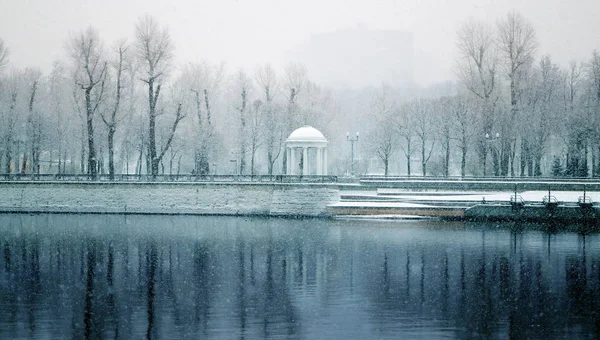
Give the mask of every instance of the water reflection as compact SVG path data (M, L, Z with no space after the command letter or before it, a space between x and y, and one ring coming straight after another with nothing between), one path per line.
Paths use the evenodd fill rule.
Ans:
M600 336L600 236L596 234L561 232L554 228L533 231L521 225L490 225L434 222L387 222L260 219L210 217L83 215L5 215L0 215L0 338L124 338L217 338L221 339L294 338L498 337L533 338L575 337L585 335Z

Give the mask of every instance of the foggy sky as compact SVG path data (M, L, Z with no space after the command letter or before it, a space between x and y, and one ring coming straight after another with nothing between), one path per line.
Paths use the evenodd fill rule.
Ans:
M588 58L594 49L600 49L600 0L508 0L504 1L484 0L377 0L373 1L357 0L176 0L172 1L152 0L0 0L0 35L11 50L10 65L21 68L31 66L41 67L44 72L48 72L54 60L65 56L64 45L70 33L83 29L89 25L96 27L108 47L117 39L125 37L132 41L135 22L142 14L154 15L162 25L167 25L175 43L177 62L193 62L207 60L216 63L224 61L229 71L241 67L253 72L256 65L271 62L277 69L294 60L300 47L314 34L337 31L360 26L375 30L399 30L414 33L414 79L419 84L425 85L454 79L452 68L456 53L455 36L459 25L470 17L494 23L510 10L516 10L532 22L537 32L540 48L538 55L549 54L562 66L573 60L581 61Z

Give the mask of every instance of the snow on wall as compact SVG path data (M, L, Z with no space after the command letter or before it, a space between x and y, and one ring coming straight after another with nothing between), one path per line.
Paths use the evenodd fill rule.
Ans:
M255 215L294 216L323 216L327 214L326 208L328 204L339 202L339 189L334 185L306 184L223 184L201 183L118 183L114 184L81 182L77 183L19 183L1 182L0 187L0 211L9 212L71 212L94 213L147 213L192 214Z

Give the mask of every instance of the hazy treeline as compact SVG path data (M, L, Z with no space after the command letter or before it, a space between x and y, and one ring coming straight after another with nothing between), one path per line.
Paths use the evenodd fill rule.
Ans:
M567 67L558 66L549 55L539 55L535 30L528 21L517 13L511 12L495 24L473 20L463 23L457 34L458 57L454 69L458 80L441 90L419 91L412 83L399 89L384 84L379 88L328 90L312 82L303 64L291 63L279 72L267 63L256 67L252 72L227 70L224 64L175 62L175 45L167 28L151 17L141 17L134 26L134 39L105 42L98 31L91 27L71 33L65 40L65 57L55 61L48 75L36 68L16 69L10 67L10 51L0 37L0 173L84 173L95 177L98 173L161 174L276 174L285 173L284 139L295 129L303 125L311 125L322 131L330 142L329 172L338 175L347 173L351 160L350 145L343 139L349 127L360 125L362 134L357 152L357 174L537 176L541 175L592 176L600 173L600 122L594 116L600 112L600 54L594 50L587 60L574 61Z
M207 62L176 64L174 60L175 47L167 28L162 26L153 17L141 17L135 25L135 39L104 43L100 33L91 27L71 34L65 41L66 58L55 61L48 76L36 68L18 69L7 67L10 55L9 49L0 39L0 111L2 122L0 146L1 173L85 173L95 176L99 173L175 174L184 172L202 174L214 173L269 174L285 172L282 148L286 137L296 128L309 123L325 132L336 107L330 93L309 80L305 67L299 64L290 64L279 74L268 64L261 65L251 74L244 71L226 72L224 65L214 65Z
M583 177L600 174L600 76L600 54L594 50L587 60L571 62L567 68L557 65L549 55L538 55L538 43L534 27L518 13L510 12L495 24L473 20L463 23L457 34L457 46L459 54L454 67L458 82L455 94L450 96L400 101L395 89L383 85L371 103L374 124L369 135L370 151L377 156L383 165L381 172L388 175L390 162L400 157L405 168L398 170L402 174L529 176L570 176Z

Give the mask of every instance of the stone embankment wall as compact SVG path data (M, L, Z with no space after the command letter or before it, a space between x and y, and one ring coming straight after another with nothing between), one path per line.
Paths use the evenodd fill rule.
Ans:
M338 185L318 184L243 184L221 183L108 183L86 182L67 183L63 182L0 182L0 212L52 212L177 214L239 215L296 216L327 216L327 205L340 201Z

